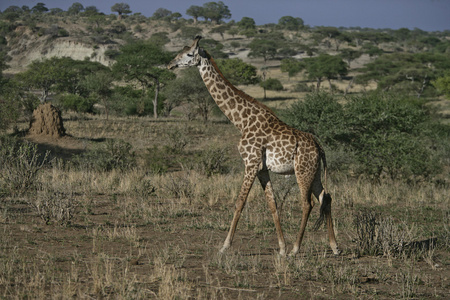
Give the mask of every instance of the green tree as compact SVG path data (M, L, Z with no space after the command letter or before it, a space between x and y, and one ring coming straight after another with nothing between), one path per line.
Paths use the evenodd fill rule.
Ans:
M297 31L303 28L304 24L304 21L300 18L295 18L291 16L284 16L280 18L278 22L278 26L279 28L288 30Z
M118 19L121 20L123 15L125 14L129 14L132 12L129 5L125 3L116 3L111 7L111 11L113 12L117 12L118 14Z
M339 44L336 42L337 38L341 35L341 33L338 28L332 27L327 27L323 26L316 29L316 32L325 37L329 39L334 40L336 45ZM328 45L331 46L331 44ZM336 47L338 47L337 45Z
M238 58L234 58L232 59L217 59L216 61L219 68L226 78L234 85L240 85L244 84L246 85L259 83L259 79L257 75L257 69L253 66L244 62Z
M281 71L288 74L289 79L294 76L298 74L300 72L305 69L305 64L298 60L294 58L286 58L281 61L281 63L280 67Z
M222 50L224 47L224 45L217 41L213 39L205 39L201 41L203 46L213 58L217 59L224 58L228 58L228 54L224 53Z
M214 23L218 24L224 19L230 19L231 17L231 13L228 7L221 1L217 2L208 2L203 5L202 15L205 19L206 20L210 19Z
M169 83L164 90L167 99L166 100L165 107L168 113L175 107L179 105L184 101L188 102L195 109L191 110L200 113L202 120L206 122L215 103L201 78L200 74L196 68L188 68L182 70L177 78ZM189 116L190 112L188 112L188 117L190 118L193 116Z
M349 133L344 115L344 108L332 94L321 91L320 92L308 93L302 101L298 101L291 105L289 109L283 111L281 115L283 120L288 124L303 131L311 133L319 137L322 142L329 147L336 149L347 142Z
M220 34L223 40L224 38L224 33L228 30L229 26L228 27L225 23L224 25L221 25L213 27L210 31L211 34L216 33Z
M270 58L274 58L277 52L278 46L277 42L273 40L261 39L255 39L247 46L251 49L248 55L250 57L261 57L263 58L265 63Z
M352 158L340 163L348 164L357 173L365 175L375 181L379 181L386 176L391 179L418 180L426 178L438 170L430 144L436 145L440 142L430 134L430 116L424 107L425 103L412 98L390 93L370 93L349 98L345 104L339 103L337 98L328 93L320 92L308 94L304 100L294 103L290 108L283 112L282 117L287 123L301 130L313 133L319 137L323 144L335 151L345 151L347 157ZM331 166L339 162L331 161Z
M153 102L153 114L156 119L158 116L158 97L161 85L166 83L174 78L175 75L164 67L172 58L170 54L157 45L139 41L123 46L121 49L121 53L116 58L116 63L114 64L112 69L114 73L128 82L136 83L142 88L144 97L149 97L149 91L152 87L155 95Z
M45 103L51 89L64 75L64 70L60 69L58 65L58 58L53 58L51 59L46 59L42 61L33 61L25 72L19 73L16 77L16 79L24 84L29 88L27 89L35 88L41 90L41 95L40 99L41 103Z
M108 106L109 108L108 100L112 93L112 86L113 78L109 70L107 71L100 71L93 74L87 75L81 83L90 94L91 95L98 98L105 108L106 119L108 119Z
M32 12L35 13L43 13L49 11L49 10L45 5L44 3L39 2L32 8Z
M342 59L347 61L349 67L350 69L351 63L351 62L360 57L361 57L362 53L359 51L347 48L348 49L343 49L340 51L340 55L342 58Z
M318 55L320 56L304 59L306 71L308 74L308 78L316 80L316 89L319 90L321 83L324 78L328 80L331 91L332 89L331 79L335 78L338 76L343 76L348 73L347 64L338 56L333 56L326 54Z
M443 71L450 69L450 59L445 55L437 53L394 53L382 55L374 61L369 63L361 70L364 74L357 76L359 81L366 81L373 80L377 82L377 88L384 91L393 90L408 93L420 98L423 93L428 91L431 85L431 81L436 79Z
M168 33L166 32L159 32L152 34L153 35L149 38L149 42L153 44L155 44L161 47L170 42L170 40L168 37Z
M180 36L185 39L192 40L192 37L194 37L202 32L202 29L198 27L190 26L182 26L181 28L181 32Z
M445 94L448 99L450 99L450 73L446 72L448 73L444 76L440 77L433 81L432 82L432 83L436 89L440 91L441 93Z
M164 8L159 8L154 12L152 17L157 20L166 19L167 19L172 15L172 11L169 10Z
M240 28L238 29L245 30L255 30L256 28L256 24L253 18L247 17L243 17L240 21L235 24Z
M384 53L384 51L371 43L365 43L362 47L362 49L363 53L367 54L371 57L375 57L380 56Z
M425 123L429 121L429 116L424 108L424 103L398 94L376 93L370 93L365 95L351 98L346 105L346 112L345 116L348 128L350 132L349 145L353 149L360 164L360 171L378 181L384 173L393 179L402 178L406 179L410 176L427 176L432 173L435 166L432 155L427 145L430 141L425 137L427 128Z
M19 98L20 90L9 80L3 77L2 71L8 68L8 66L5 61L6 59L6 53L0 51L0 130L7 128L10 124L18 119L20 115L20 111L21 107Z
M198 18L204 15L203 11L203 7L198 6L194 5L192 5L187 9L186 14L193 17L194 21L194 25L195 24L198 22Z
M99 12L97 7L95 6L87 6L84 11L83 16L92 17L90 16L95 16L99 15Z
M264 99L266 99L266 92L267 90L280 91L284 89L283 86L279 80L274 78L268 78L267 80L261 81L259 85L264 89Z
M45 103L51 89L52 90L82 95L84 92L80 84L81 80L86 76L95 72L106 69L106 67L96 62L74 60L68 57L58 58L53 56L52 58L39 61L35 61L31 63L27 70L17 75L16 79L24 85L28 89L32 88L41 90L41 95L40 99L41 103Z
M81 3L77 2L74 2L68 9L68 14L73 15L77 15L83 11L84 11L84 7Z

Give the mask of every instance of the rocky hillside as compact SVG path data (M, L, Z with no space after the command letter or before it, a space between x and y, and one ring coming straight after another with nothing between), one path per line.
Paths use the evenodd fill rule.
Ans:
M114 62L104 53L109 50L118 50L120 46L130 39L146 39L150 38L152 34L159 32L166 32L170 30L160 22L156 21L125 25L124 31L119 33L115 32L112 25L102 28L102 35L95 32L90 32L90 25L83 23L71 23L60 21L56 24L50 25L68 33L68 36L62 36L49 34L45 34L48 30L46 23L38 24L38 29L33 30L26 26L17 26L14 30L12 34L6 36L9 48L8 55L12 58L7 64L11 67L4 72L14 74L24 70L32 61L52 57L70 57L76 60L83 60L88 59L92 61L99 62L107 66ZM168 51L177 51L185 44L185 39L180 38L181 30L176 30L168 33L169 41L165 46ZM201 35L223 41L228 40L233 37L225 33L223 38L218 34L208 34L211 26L207 25L198 26ZM133 32L133 27L139 26L139 32Z

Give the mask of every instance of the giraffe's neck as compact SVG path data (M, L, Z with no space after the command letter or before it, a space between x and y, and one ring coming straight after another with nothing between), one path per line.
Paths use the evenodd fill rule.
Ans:
M201 76L207 88L217 105L226 116L236 127L242 131L249 127L262 122L263 119L267 120L267 115L269 115L276 118L274 114L269 108L264 105L235 87L226 79L218 68L215 62L212 58L202 58L201 62L198 66ZM264 116L264 118L257 118L260 116Z

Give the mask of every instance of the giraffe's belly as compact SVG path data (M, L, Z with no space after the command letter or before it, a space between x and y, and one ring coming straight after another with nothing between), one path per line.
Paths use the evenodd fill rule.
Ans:
M278 174L287 175L295 174L294 173L294 163L292 159L289 160L282 157L281 158L277 158L273 155L269 154L266 154L266 158L265 163L268 170Z

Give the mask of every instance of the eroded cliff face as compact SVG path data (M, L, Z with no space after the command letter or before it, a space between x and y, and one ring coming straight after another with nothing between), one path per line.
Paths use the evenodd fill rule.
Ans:
M40 37L32 34L29 30L18 28L14 40L10 44L11 49L8 54L13 59L7 63L11 67L4 72L7 73L16 73L24 71L29 64L35 60L54 57L69 57L75 60L83 60L87 58L92 61L99 62L108 67L113 61L107 58L104 54L107 49L118 49L119 45L114 44L104 45L94 45L82 41L83 39L70 37L56 38L50 38L47 36Z

